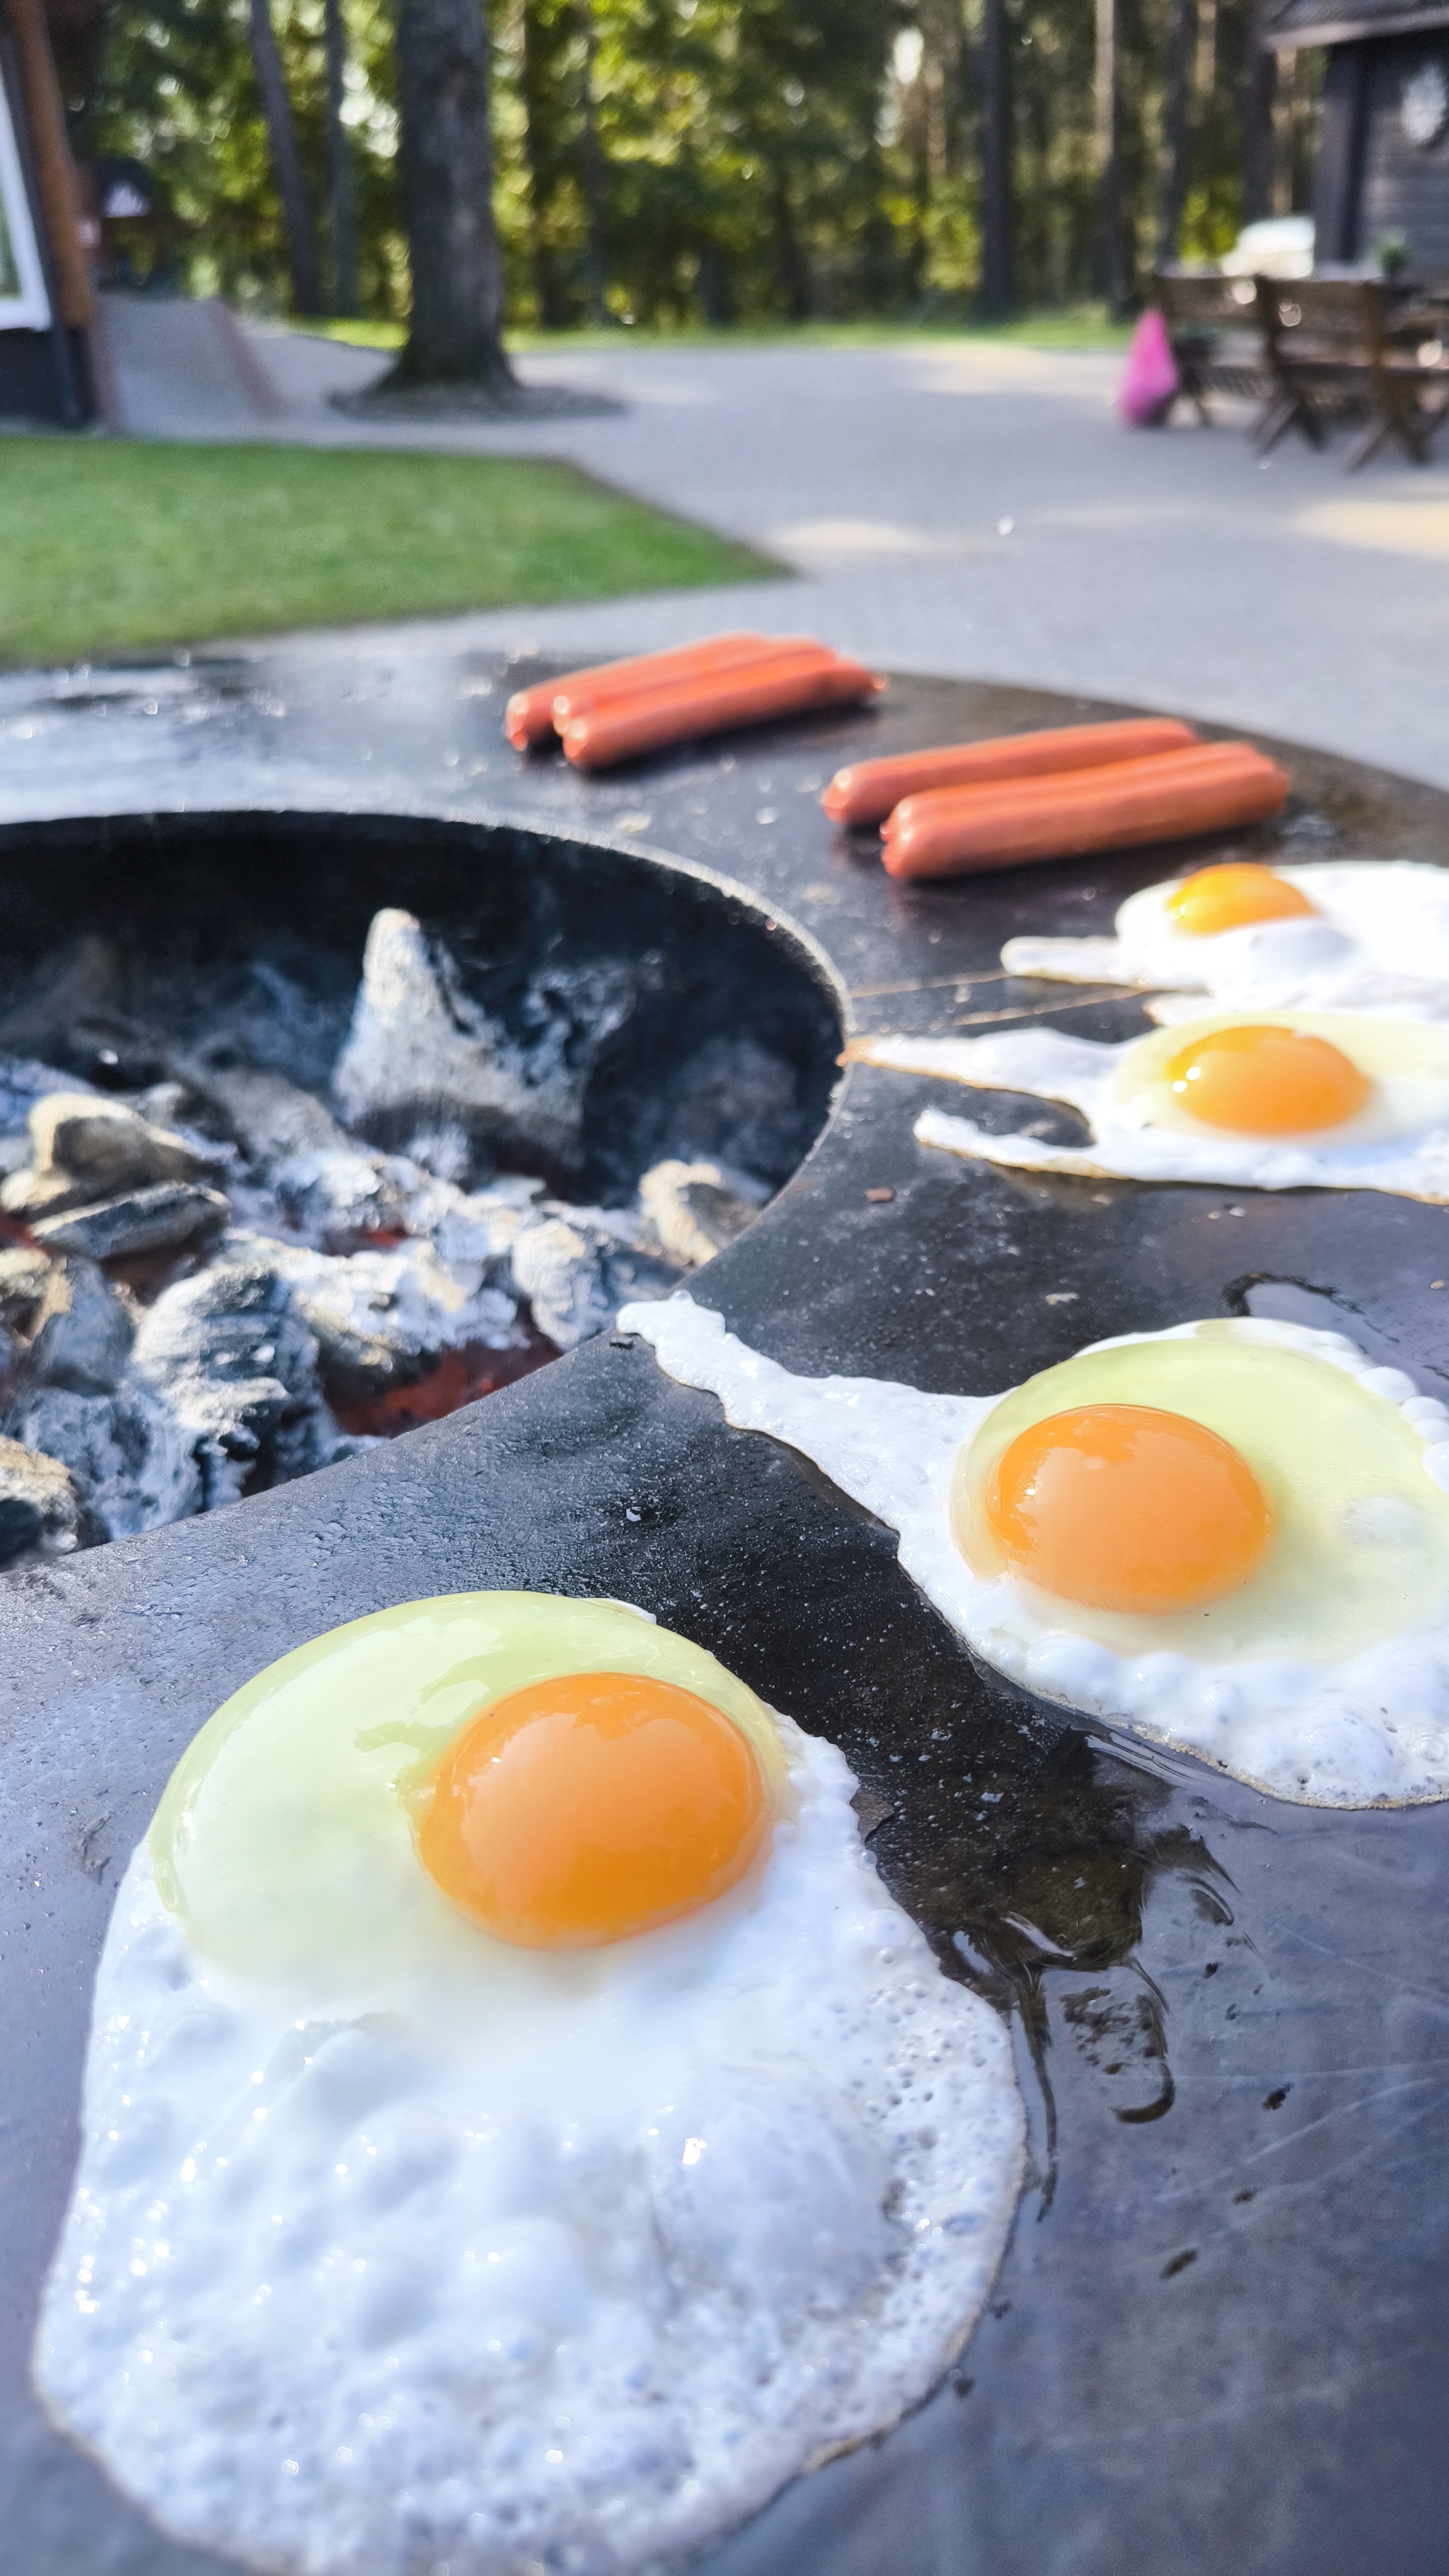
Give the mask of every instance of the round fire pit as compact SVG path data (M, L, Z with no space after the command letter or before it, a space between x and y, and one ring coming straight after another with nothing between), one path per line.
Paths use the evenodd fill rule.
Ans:
M47 826L0 836L0 1132L0 1322L19 1328L0 1344L0 1421L69 1501L64 1513L44 1487L26 1533L24 1470L11 1477L12 1563L143 1530L266 1489L506 1384L599 1330L629 1294L664 1294L756 1216L806 1153L827 1112L842 1031L821 961L713 878L539 832L373 817L234 813Z
M180 1751L215 1706L265 1662L342 1621L410 1597L488 1584L618 1597L651 1609L849 1757L885 1881L926 1929L947 1972L975 1983L1011 2021L1032 2132L1032 2173L994 2298L947 2386L890 2438L803 2481L709 2559L710 2575L1115 2576L1127 2566L1272 2576L1431 2576L1442 2554L1448 2230L1436 2137L1443 2054L1435 1968L1449 1841L1443 1806L1336 1814L1274 1802L1217 1773L1067 1718L975 1664L898 1569L894 1538L789 1451L726 1427L716 1402L666 1380L644 1345L608 1329L487 1401L228 1509L40 1566L0 1585L6 1900L4 2258L15 2293L4 2342L7 2548L20 2568L221 2576L221 2562L168 2544L42 2421L26 2373L35 2299L69 2189L90 1990L114 1884ZM1004 937L1104 930L1123 895L1173 864L1162 851L911 890L887 884L867 839L832 835L815 792L845 757L1090 714L1079 702L921 681L897 683L881 717L779 730L608 781L511 766L497 749L498 667L441 664L425 677L277 657L263 665L96 693L85 707L38 692L14 796L35 811L177 801L325 808L325 819L277 822L274 859L253 817L207 827L253 924L273 902L325 950L324 883L345 915L350 978L379 904L463 926L481 853L544 853L506 872L510 900L540 883L560 906L651 883L701 939L697 1011L708 1008L710 940L739 942L741 1008L774 960L807 1115L818 1121L829 1091L834 1002L795 919L827 950L860 1024L923 1033L1041 1014L1102 1039L1143 1026L1138 999L1011 984L998 969ZM1331 1322L1436 1392L1444 1380L1444 1211L1379 1195L1250 1192L1026 1176L928 1154L910 1131L933 1086L856 1067L804 1166L692 1285L732 1328L797 1372L853 1371L936 1391L995 1392L1103 1337L1248 1310ZM1449 798L1294 751L1288 850L1445 860ZM189 849L187 883L205 888L204 834L190 818L12 829L3 873L43 848L66 865L69 936L124 910L110 853ZM753 888L758 904L654 865L649 846ZM602 1192L621 1146L601 1128L577 1167ZM388 837L419 866L404 885L381 864ZM449 795L470 813L430 832Z

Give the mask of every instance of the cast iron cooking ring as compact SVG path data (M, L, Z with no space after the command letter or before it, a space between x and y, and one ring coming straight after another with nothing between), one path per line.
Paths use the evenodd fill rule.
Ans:
M631 1597L709 1647L773 1702L840 1743L861 1775L884 1877L926 1927L948 1972L975 1980L1014 2016L1035 2166L995 2295L949 2384L895 2433L795 2486L706 2562L716 2576L1364 2576L1438 2576L1448 2495L1449 2215L1440 2138L1449 2056L1449 1978L1442 1966L1449 1814L1443 1806L1344 1815L1291 1807L1064 1718L976 1666L897 1570L893 1538L790 1452L725 1427L715 1401L664 1380L646 1347L608 1335L534 1378L343 1468L0 1588L6 1844L4 2227L4 2564L24 2576L219 2576L223 2561L170 2546L40 2421L25 2376L34 2300L68 2190L90 1989L115 1879L180 1749L214 1706L263 1662L338 1622L415 1595L492 1583ZM500 664L439 663L430 691L376 663L277 658L188 680L226 716L213 751L160 722L123 772L100 703L54 721L25 783L32 810L157 798L215 805L253 763L257 802L438 811L437 778L473 700L494 815L583 839L641 838L748 886L783 940L794 917L822 940L863 1025L948 1030L988 1013L1040 1009L1093 1037L1141 1027L1140 1005L1005 983L996 964L1005 935L1105 929L1122 894L1181 864L1163 851L912 890L885 881L867 836L833 836L814 793L845 758L1115 711L1018 691L899 681L880 716L772 729L596 782L495 757ZM817 1147L762 1220L696 1283L733 1327L795 1369L863 1371L935 1389L998 1390L1095 1338L1248 1307L1334 1320L1437 1393L1444 1378L1449 1214L1400 1199L1032 1178L918 1150L910 1122L938 1087L856 1068ZM1196 852L1449 856L1449 797L1298 750L1290 824ZM351 711L367 695L366 755Z
M763 918L757 902L706 869L644 858L557 832L406 816L191 812L43 822L0 832L0 959L22 973L85 931L119 952L123 980L136 960L147 972L145 1011L174 1042L183 1032L166 1019L168 999L201 971L212 994L254 957L279 968L320 1023L344 1029L370 923L379 910L403 899L449 947L469 996L517 1038L534 1035L524 1018L531 982L624 958L638 967L637 990L624 1025L606 1042L585 1094L582 1144L576 1168L551 1175L579 1205L604 1192L627 1194L665 1145L670 1077L710 1040L744 1034L787 1063L795 1078L802 1153L823 1125L837 1078L842 999L823 954L802 935ZM104 1088L136 1089L170 1070L139 1035L119 1069L114 1055L73 1065ZM306 1083L311 1067L285 1068Z

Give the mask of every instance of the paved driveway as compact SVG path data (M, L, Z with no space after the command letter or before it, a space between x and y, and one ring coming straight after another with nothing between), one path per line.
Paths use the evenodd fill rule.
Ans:
M486 644L535 644L585 656L677 639L721 622L810 629L889 666L1090 691L1281 733L1449 785L1449 428L1428 471L1384 460L1349 479L1341 443L1321 456L1295 440L1262 465L1236 423L1139 434L1122 430L1110 410L1118 360L947 341L862 348L642 349L526 361L525 374L620 395L628 408L614 416L421 437L427 443L567 457L627 489L755 543L791 571L779 584L454 620L450 632ZM358 351L266 332L255 340L287 406L271 434L377 442L327 406L328 389L367 381L378 361Z

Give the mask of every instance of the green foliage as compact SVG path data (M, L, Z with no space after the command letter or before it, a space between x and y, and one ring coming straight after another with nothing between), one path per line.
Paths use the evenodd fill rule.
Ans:
M607 321L671 328L891 316L946 321L970 316L980 271L980 0L491 0L497 200L513 327L554 330ZM95 91L77 116L82 148L137 154L166 182L183 227L180 262L190 284L275 309L286 301L282 230L248 44L246 0L113 0ZM1078 304L1100 292L1102 269L1094 97L1094 0L1009 0L1017 291L1022 307ZM346 118L357 176L363 314L380 322L406 315L406 262L397 209L392 0L344 0L351 52ZM1255 0L1197 0L1184 256L1214 256L1241 223L1242 100ZM1120 150L1130 270L1140 283L1153 262L1162 176L1169 0L1118 0ZM271 0L324 251L326 227L323 0ZM1312 73L1302 57L1280 126L1279 205L1302 201L1316 113Z
M411 617L759 578L777 569L748 550L613 491L566 466L540 462L388 451L82 441L36 437L5 440L0 485L0 664L36 664L299 626Z
M890 246L876 120L885 81L890 22L875 0L596 0L590 20L587 0L525 0L497 27L501 217L516 312L553 327L588 318L592 301L587 129L591 110L605 179L601 231L609 307L619 319L665 321L858 309L889 292L891 277L870 272Z
M177 225L177 279L195 292L220 292L245 307L276 309L286 300L286 267L282 220L250 49L247 0L149 0L121 6L109 10L99 70L89 96L73 105L76 148L85 155L120 154L141 159L163 184ZM396 207L393 35L388 0L348 0L349 76L345 112L357 181L363 309L383 317L407 311L406 252ZM326 243L323 0L274 0L273 14L320 238Z

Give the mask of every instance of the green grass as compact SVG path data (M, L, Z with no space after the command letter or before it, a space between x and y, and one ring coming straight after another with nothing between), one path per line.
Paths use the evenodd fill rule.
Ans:
M305 336L318 337L386 352L400 348L406 339L406 326L402 323L353 318L339 319L268 316L267 319Z
M781 569L747 548L646 506L557 463L396 451L80 440L39 436L0 438L0 665L25 666L295 628L457 613L770 577Z
M1059 350L1114 351L1125 348L1131 336L1131 323L1110 323L1101 304L1039 310L990 326L961 316L913 322L885 320L835 323L741 325L728 329L694 327L666 330L617 327L556 332L513 330L506 335L509 350L521 354L611 351L624 348L737 347L792 345L851 347L906 344L945 339ZM407 334L403 324L360 320L290 322L287 327L384 352L401 346Z

